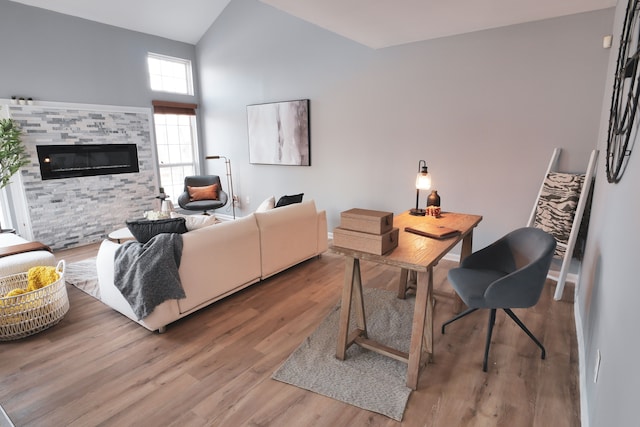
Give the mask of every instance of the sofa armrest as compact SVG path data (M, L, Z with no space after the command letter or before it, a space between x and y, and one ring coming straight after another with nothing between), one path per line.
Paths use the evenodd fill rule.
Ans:
M151 314L142 320L138 320L130 305L114 284L114 262L116 250L121 245L105 239L101 244L96 259L96 265L100 294L100 300L105 304L148 329L152 331L157 330L162 330L165 326L181 317L178 308L177 300L168 300L157 306Z

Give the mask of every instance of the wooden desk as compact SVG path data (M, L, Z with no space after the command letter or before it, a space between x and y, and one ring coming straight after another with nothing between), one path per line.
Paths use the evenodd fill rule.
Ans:
M345 256L345 271L336 355L337 359L344 360L347 348L354 343L362 347L407 363L407 386L413 389L417 388L419 370L424 350L429 362L433 356L433 267L457 244L462 241L461 260L472 252L473 230L483 218L481 216L446 212L442 213L440 218L413 216L406 212L394 217L394 226L400 229L398 248L384 255L377 255L335 246L329 248L334 252ZM416 294L410 348L408 354L368 339L360 269L360 260L364 260L401 268L398 290L398 296L404 299L408 285L412 278L415 280ZM439 240L425 237L403 231L405 227L423 223L428 222L459 230L460 234L447 239ZM349 333L349 323L352 304L355 304L356 323L357 328Z

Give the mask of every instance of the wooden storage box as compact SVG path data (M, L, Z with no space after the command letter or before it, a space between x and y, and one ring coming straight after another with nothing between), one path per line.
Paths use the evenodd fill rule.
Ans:
M393 226L393 213L373 210L354 208L341 213L341 219L340 228L350 230L374 234L383 234L392 230Z
M398 246L399 228L393 228L388 232L381 234L374 234L348 230L341 227L336 227L333 233L333 242L334 246L346 248L379 255L383 255Z

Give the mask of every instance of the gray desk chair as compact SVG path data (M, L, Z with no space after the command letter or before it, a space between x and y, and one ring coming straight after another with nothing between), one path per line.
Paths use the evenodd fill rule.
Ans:
M208 215L207 211L218 209L226 205L228 201L228 194L222 190L220 179L218 175L202 175L200 176L186 176L184 180L184 191L178 196L178 203L181 208L188 210L202 211L206 215ZM218 199L192 200L187 187L205 187L213 184L217 184Z
M511 232L492 244L470 255L461 262L460 267L451 269L448 274L448 279L457 293L469 309L442 324L442 335L447 325L479 309L490 309L490 313L483 364L483 371L487 372L487 362L492 333L497 309L503 309L507 314L536 344L542 351L541 359L545 358L546 352L543 346L512 311L511 308L527 308L535 305L538 301L545 283L557 241L549 234L537 228L525 227Z

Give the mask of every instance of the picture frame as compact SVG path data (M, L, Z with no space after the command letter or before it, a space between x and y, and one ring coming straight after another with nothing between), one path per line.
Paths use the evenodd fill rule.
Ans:
M249 163L254 164L305 166L311 166L310 150L309 99L296 100L248 105L247 110L249 150Z

